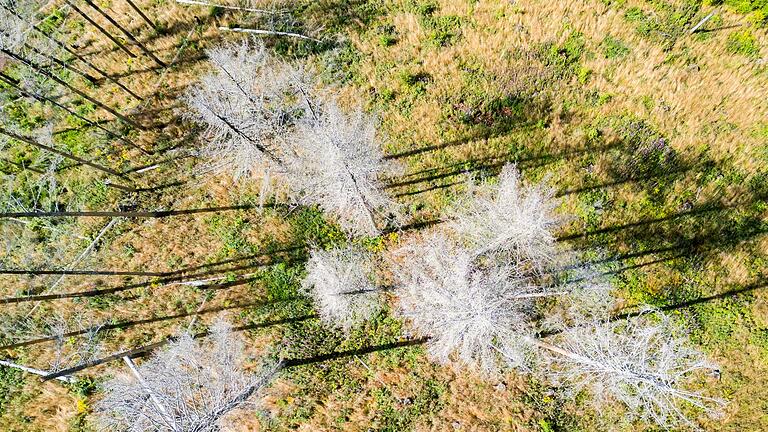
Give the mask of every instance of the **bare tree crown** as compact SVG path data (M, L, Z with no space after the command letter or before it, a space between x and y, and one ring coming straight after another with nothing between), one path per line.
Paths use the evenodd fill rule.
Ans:
M451 227L476 255L499 253L513 255L518 262L525 262L533 268L541 270L553 261L555 254L555 239L552 232L560 223L560 217L553 212L558 203L553 198L553 190L543 184L525 185L519 172L514 165L508 164L503 167L497 183L485 182L479 186L470 185L468 193L457 202L448 213L452 216Z
M29 35L30 25L26 22L18 18L18 16L24 17L33 15L37 8L33 2L26 0L19 1L5 0L0 0L0 48L16 52L24 45Z
M697 376L716 373L718 368L706 359L704 355L690 346L680 328L674 325L671 318L657 311L648 310L640 316L621 321L595 322L587 326L575 326L561 334L559 346L568 354L554 354L551 358L555 367L552 376L571 386L574 391L590 389L597 402L618 400L627 407L629 417L650 421L667 428L683 424L693 426L688 413L689 407L698 408L709 414L716 414L725 402L685 388Z
M388 168L377 140L375 120L359 107L348 113L343 111L333 99L319 99L313 109L313 115L305 117L299 124L292 138L296 146L296 153L289 158L289 184L300 204L310 205L315 204L337 218L342 228L353 235L377 235L380 230L378 221L396 211L396 204L384 193L380 179Z
M202 149L202 155L211 162L209 168L229 171L237 178L263 174L267 171L280 171L287 144L285 140L294 116L303 103L303 99L297 98L297 87L302 81L302 72L272 57L261 43L243 42L209 50L208 54L213 70L188 92L185 100L192 109L191 118L206 125L206 143Z
M406 245L394 254L395 275L398 279L399 311L419 333L430 336L428 351L433 358L441 363L457 362L488 374L497 373L502 366L521 367L525 365L529 346L525 339L534 335L531 320L533 294L540 292L540 288L524 275L518 273L514 264L477 267L472 254L464 247L454 244L444 236L434 235L423 240Z
M348 247L326 251L316 249L312 251L307 266L307 275L302 284L303 289L312 297L320 313L321 318L328 324L339 327L347 331L353 327L372 317L382 307L374 280L374 272L371 254L354 246Z
M184 334L177 340L137 369L138 374L134 376L119 376L105 384L105 395L96 408L103 427L109 430L142 431L151 430L181 432L197 431L201 432L216 431L223 416L246 403L262 388L267 384L280 368L280 364L270 364L254 375L245 370L243 343L231 330L230 326L220 319L212 328L210 343L196 341L190 334Z

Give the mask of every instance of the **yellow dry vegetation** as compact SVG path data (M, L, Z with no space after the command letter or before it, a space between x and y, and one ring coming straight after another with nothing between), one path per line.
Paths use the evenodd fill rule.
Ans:
M768 137L768 35L764 29L752 30L761 49L755 58L728 52L728 38L745 19L726 9L722 14L723 30L679 37L671 50L639 34L624 14L629 7L647 8L646 2L628 0L619 6L598 0L547 1L437 0L433 17L454 17L455 33L446 44L437 44L411 0L397 0L383 3L384 12L365 27L358 26L344 35L360 54L355 79L339 89L347 101L362 101L379 114L386 137L385 148L405 169L389 189L420 220L434 220L471 175L488 174L508 161L516 161L530 178L548 178L563 199L562 212L577 215L561 231L565 246L587 254L629 257L615 273L626 276L620 289L627 306L664 296L684 285L700 297L726 302L720 309L672 311L682 319L702 323L695 340L722 366L722 380L708 384L710 393L730 400L723 419L696 418L707 431L768 430L768 341L756 340L754 329L768 329L768 296L763 289L748 289L749 300L718 295L765 283L768 242L763 231L737 241L733 247L721 248L723 228L701 215L736 218L754 207L747 180L765 166ZM421 431L552 431L551 420L563 406L584 419L567 424L585 430L636 430L637 424L610 423L616 409L605 409L609 420L595 419L595 411L576 400L559 405L534 387L537 380L512 373L495 381L429 363L419 351L416 372L400 363L393 366L377 353L363 358L365 366L350 358L344 375L357 387L323 395L323 399L306 402L290 375L281 377L270 389L263 406L279 420L303 402L314 409L297 429L306 431L361 430L383 426L381 410L407 411L427 378L439 384L433 411L418 412L409 427ZM136 2L168 30L159 36L150 32L124 2L111 2L108 9L123 21L155 53L168 62L181 53L172 67L162 70L144 55L132 61L87 24L79 38L90 59L148 98L142 106L106 81L97 91L104 101L125 111L136 109L142 122L163 124L160 131L139 132L137 141L153 149L158 142L182 142L194 133L178 116L183 110L179 95L206 70L202 50L238 35L222 35L214 27L227 22L214 16L198 27L195 19L207 11L170 2ZM236 270L238 251L227 251L220 231L243 224L240 236L256 248L290 239L290 226L282 214L253 209L217 217L209 214L121 222L119 234L90 263L102 268L154 272L185 272L227 269L234 275L256 270ZM188 285L157 282L150 276L68 277L56 292L75 292L144 284L117 302L87 307L92 320L145 321L111 334L102 349L112 351L158 341L186 326L199 310L202 323L223 310L237 319L248 318L246 305L264 297L265 287L250 281L209 295ZM614 176L616 150L623 145L619 131L600 122L618 116L642 118L663 134L670 148L684 161L696 160L704 150L713 160L746 173L740 181L702 182L703 172L689 172L647 187ZM0 414L0 425L9 430L68 430L79 411L89 411L95 397L83 402L56 382L27 381L23 392L27 401ZM187 177L188 186L157 194L154 206L175 209L226 206L254 192L254 185L238 185L221 176ZM558 75L538 54L563 45L577 32L584 36L578 70ZM495 131L482 109L508 97L525 99L520 114L501 110L501 116L516 118L510 130ZM275 425L246 411L233 413L224 426L228 430L286 430L285 423ZM685 233L701 254L692 271L678 262L685 259L675 246L652 248L654 240L667 241ZM143 177L148 184L162 184L194 165L182 158ZM40 305L42 312L70 317L81 311L86 298ZM248 332L250 353L282 340L277 330ZM2 296L18 295L18 286L31 286L28 277L2 276ZM627 46L625 55L609 58L601 53L608 35ZM49 364L51 353L41 348L22 351L38 365ZM394 44L383 44L375 28L391 24L397 37ZM110 365L91 370L94 375L115 373ZM457 118L456 113L470 113L470 125ZM757 210L757 218L766 223L766 209ZM140 156L132 150L118 164ZM259 257L257 267L271 263L269 257ZM615 207L597 213L597 204ZM598 192L602 195L589 202L585 196ZM654 188L663 190L662 198L656 201ZM99 226L103 219L82 222ZM478 124L492 126L478 133Z

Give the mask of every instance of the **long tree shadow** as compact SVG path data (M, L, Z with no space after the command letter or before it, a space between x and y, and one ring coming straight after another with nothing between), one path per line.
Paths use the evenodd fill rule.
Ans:
M62 269L52 270L27 269L25 270L16 270L0 269L0 274L49 275L82 275L105 276L132 276L155 277L169 277L187 274L199 270L247 261L253 261L260 258L273 258L280 255L287 256L295 256L295 252L303 251L305 249L296 245L292 247L270 250L268 252L252 254L213 262L194 266L185 267L177 270L156 272L142 271L85 270ZM250 268L250 264L245 266L235 267L217 270L210 273L198 273L194 275L198 277L223 272L235 271Z
M227 280L235 272L265 268L280 263L288 265L304 262L307 257L299 255L286 258L271 260L261 263L256 263L196 273L183 272L176 275L155 280L112 287L83 291L46 294L33 294L16 297L0 298L0 304L8 304L58 300L104 296L142 288L149 288L207 277L215 280L202 280L198 282L186 284L201 290L221 290L236 286L249 284L260 279L260 274L235 276L235 280ZM218 275L227 275L227 277L211 278Z
M342 358L368 354L400 348L422 345L427 342L430 338L418 338L375 346L371 346L354 349L333 352L331 353L303 358L294 358L284 360L284 364L287 368L303 366L330 361Z
M701 173L712 169L712 162L703 157L701 161L687 163L683 168L663 154L643 162L652 164L651 168L628 172L622 168L614 172L617 180L608 183L626 182L634 185L634 190L662 203L684 201L677 205L677 210L662 216L561 235L558 240L569 242L578 249L586 251L602 250L621 252L591 261L592 265L609 267L602 275L616 275L651 266L664 266L660 275L667 275L667 270L675 273L693 271L714 265L726 272L732 270L723 261L723 255L739 254L761 259L759 240L768 234L768 224L765 220L763 206L766 198L757 191L743 191L730 197L720 193L698 204L679 199L680 187L671 186L672 181L681 179L680 185L702 188ZM668 283L673 286L646 293L654 306L664 310L684 308L753 291L765 287L764 282L755 282L714 294L716 281L702 283L698 297L691 299L689 289L677 289L673 278ZM618 205L612 209L620 216L624 211ZM622 263L617 268L610 268L616 263ZM651 175L656 170L658 175Z
M164 37L184 35L184 34L197 26L210 25L213 21L213 17L207 16L202 19L196 16L192 20L184 21L174 21L172 25L162 27L160 32L152 31L149 37L141 39L140 42L149 48L149 45L156 40ZM113 54L117 52L123 52L113 42L101 47L87 51L88 46L84 45L74 46L78 51L78 56L86 59L109 55ZM141 27L129 30L135 37L137 33L136 30L140 30ZM136 47L128 43L127 46Z
M616 233L627 230L631 230L639 228L642 229L637 231L647 231L647 226L683 218L700 216L723 211L728 208L724 205L717 203L713 204L707 204L701 205L694 209L682 211L662 217L650 219L602 228L590 231L581 231L570 234L558 236L556 241L568 241L605 234Z
M735 287L713 295L699 297L694 299L679 301L673 301L655 308L657 310L666 312L680 310L689 308L715 301L736 297L756 291L761 289L768 288L768 284L763 280ZM613 322L631 319L647 313L647 307L644 306L640 308L634 307L625 308L629 311L619 313L615 313L600 322ZM542 338L551 337L563 333L564 329L548 329L537 333L537 337ZM582 323L574 327L584 327L592 325L594 323Z
M700 263L706 260L715 260L720 254L746 247L768 232L768 225L758 213L750 213L751 207L749 203L738 205L724 205L719 203L703 204L690 210L680 211L663 217L607 227L595 230L561 236L559 240L574 242L577 249L586 251L601 250L626 250L625 252L587 262L588 265L611 267L615 263L629 262L601 273L604 275L617 275L628 271L659 264L674 265L679 262ZM671 291L666 294L674 298L675 293Z
M297 299L291 298L289 299L280 299L271 301L253 302L224 306L213 307L195 311L190 311L172 315L159 316L150 318L142 319L126 320L93 326L63 333L23 341L3 346L0 346L0 350L9 350L39 344L60 339L64 339L94 332L101 332L118 329L123 330L134 326L145 325L166 321L180 319L192 316L198 316L221 312L226 310L241 309L286 303Z
M146 211L136 211L129 209L122 211L66 211L44 212L35 211L31 212L12 212L0 213L0 219L13 218L48 218L71 217L114 217L137 218L161 218L177 216L231 211L244 210L250 210L258 208L271 207L272 205L267 203L262 205L247 205L225 206L192 209L172 210Z
M400 177L400 181L389 183L384 187L388 189L408 186L463 175L478 173L486 175L496 175L506 163L515 163L519 169L529 169L542 167L565 159L574 158L585 153L599 153L616 147L617 143L604 146L596 147L587 147L575 150L568 150L555 154L545 154L533 155L521 158L515 157L512 153L505 155L471 159L440 167L423 169L417 172L407 174ZM460 184L460 181L447 184L432 186L430 190ZM422 193L422 191L404 193L403 195ZM413 179L409 177L424 175Z
M109 78L116 79L128 78L134 75L138 75L153 72L157 73L167 68L159 65L153 65L145 68L137 69L130 69L113 73ZM207 59L205 53L196 52L190 55L184 56L177 60L173 65L173 67L194 65ZM107 81L107 78L102 78L98 81Z
M110 355L86 362L76 366L54 372L43 377L43 381L48 381L62 376L66 376L104 364L122 359L123 357L134 358L142 357L157 349L174 342L180 339L176 336L171 336L157 342L118 352ZM246 325L232 328L231 332L239 332L295 323L299 323L304 321L318 318L317 315L305 315L307 316L296 317L263 322ZM194 340L210 336L210 332L206 331L193 335Z

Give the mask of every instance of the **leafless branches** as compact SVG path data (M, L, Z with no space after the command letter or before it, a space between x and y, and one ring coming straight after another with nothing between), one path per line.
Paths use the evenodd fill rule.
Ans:
M316 249L312 251L307 266L307 275L302 284L303 288L312 298L319 309L321 318L328 324L339 327L346 331L368 319L381 308L379 297L374 279L374 272L372 258L366 251L351 246L343 248L326 251Z
M206 124L206 142L201 153L210 163L210 168L229 171L237 178L276 171L282 172L282 157L285 151L287 134L297 107L295 76L300 75L288 65L272 58L261 44L244 42L210 50L208 54L213 71L202 78L199 84L191 89L187 96L187 101L192 110L191 119Z
M427 347L432 357L443 364L454 360L488 374L499 372L500 366L523 367L529 346L524 339L533 335L533 327L530 321L533 301L542 290L516 271L514 265L495 265L488 267L475 266L472 253L442 236L435 235L422 241L407 245L394 254L395 276L398 280L400 313L409 320L418 332L431 337Z
M622 321L596 322L588 326L580 326L569 329L559 338L561 349L566 352L555 353L551 358L556 367L552 372L552 376L566 383L575 391L589 389L598 402L618 400L627 407L629 416L653 422L666 429L681 424L692 425L687 408L698 408L711 415L716 414L725 402L685 388L693 378L708 374L717 373L717 368L698 351L690 346L681 330L673 324L671 318L659 312L648 311L640 316Z
M670 318L658 312L648 312L634 318L616 320L611 314L615 303L610 285L588 266L576 263L560 275L554 274L555 242L552 230L561 218L555 215L551 192L541 186L523 186L519 173L509 164L503 170L497 186L487 182L472 190L454 207L450 235L434 234L424 240L412 241L393 255L393 272L398 282L399 311L419 333L430 338L428 348L430 355L441 363L458 363L488 374L499 372L503 367L522 367L543 356L544 375L566 383L575 391L589 388L599 401L607 399L624 403L631 417L653 422L663 427L692 423L688 408L697 408L713 414L724 402L687 389L691 376L715 370L703 355L689 346ZM535 337L542 327L555 326L556 344ZM556 296L557 301L542 302L542 297Z
M486 373L497 373L502 365L517 367L525 366L530 348L528 341L534 333L535 327L532 321L537 300L544 297L564 295L566 291L556 291L542 275L554 258L555 242L552 230L560 220L554 213L555 204L550 190L540 185L524 186L517 170L510 164L503 168L497 184L486 182L478 187L471 186L469 191L453 208L450 229L456 240L456 244L442 233L406 246L395 254L395 277L399 279L400 311L420 333L431 336L429 351L442 364L453 360Z
M18 18L17 15L26 16L34 12L35 8L33 3L29 1L22 1L0 0L0 47L12 51L17 51L23 47L29 35L30 25L26 22Z
M264 185L270 185L270 176L275 175L289 186L295 200L304 205L317 205L336 218L346 231L354 235L377 235L384 219L395 213L395 203L383 192L380 179L387 168L377 138L375 120L358 108L348 112L343 111L332 97L319 96L313 89L312 78L302 69L271 57L262 44L245 42L211 50L208 54L214 70L188 93L187 101L193 110L192 119L204 123L208 140L202 151L211 169L227 169L236 177L260 175Z
M116 377L105 385L105 397L98 403L97 412L102 425L109 430L140 431L154 430L180 432L201 432L218 430L219 421L229 412L246 403L274 377L281 367L279 363L266 365L256 375L245 371L243 342L232 333L227 323L220 319L212 328L211 344L195 341L190 334L183 335L176 341L142 365L136 368L133 375Z
M451 227L476 255L495 253L510 255L520 263L524 263L541 272L553 261L555 253L555 239L552 232L560 222L560 218L553 212L558 203L553 199L553 190L542 184L525 185L514 165L509 164L504 166L496 184L486 182L479 186L470 185L470 191L456 203L449 213L453 216Z
M47 336L55 337L54 355L51 361L50 371L54 372L86 363L100 357L103 353L101 341L101 326L105 324L95 325L86 317L82 315L78 315L68 320L60 316L55 316L48 324ZM73 337L64 337L64 335L73 331L82 333Z
M296 154L288 158L290 175L287 179L298 201L306 205L315 204L338 219L341 227L353 235L376 235L379 231L379 221L396 211L396 205L383 191L380 179L387 167L377 141L375 121L359 108L350 113L345 113L333 99L320 101L313 107L312 116L307 116L297 127L293 140L296 144Z

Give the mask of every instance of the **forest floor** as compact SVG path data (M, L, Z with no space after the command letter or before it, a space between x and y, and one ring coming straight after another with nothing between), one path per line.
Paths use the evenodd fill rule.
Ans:
M236 430L368 430L451 430L578 431L643 429L639 423L623 421L620 407L593 408L584 397L568 398L537 377L512 373L493 381L429 362L419 339L403 340L409 329L388 310L348 336L321 325L309 301L298 293L307 246L343 243L347 237L317 210L273 204L260 209L257 184L198 173L195 152L203 131L185 119L184 90L206 71L205 49L245 36L218 30L218 26L264 27L310 34L323 42L271 37L265 41L278 55L307 62L350 103L360 103L379 116L387 158L402 165L402 172L387 181L387 190L400 201L410 218L403 229L361 241L371 250L385 250L440 223L441 213L470 180L495 175L506 162L515 162L528 180L543 180L555 188L568 222L558 233L559 242L608 275L625 309L648 303L672 314L689 330L694 343L720 365L720 376L707 393L730 401L722 419L697 418L704 431L768 431L768 235L768 31L755 20L764 16L727 5L696 34L688 31L715 7L697 2L621 0L525 1L412 0L382 1L332 0L286 3L287 14L276 17L177 4L169 0L136 1L160 27L153 31L123 1L101 3L169 66L163 68L140 54L133 60L73 14L68 15L49 4L46 22L145 100L133 100L108 80L89 87L77 76L70 80L147 127L129 132L132 140L155 154L104 141L77 120L26 100L2 100L5 116L30 131L54 117L54 141L63 148L127 174L111 181L145 190L129 192L105 185L103 175L76 165L59 169L57 205L68 210L191 210L159 218L67 218L2 221L4 235L17 239L4 258L5 267L131 271L132 275L0 275L0 297L79 292L68 299L2 304L0 320L28 320L31 335L57 318L86 327L105 322L120 324L96 334L101 355L158 341L189 326L200 331L221 311L247 330L249 351L305 360L282 375L268 391L263 416L243 415ZM0 366L0 429L10 431L93 430L91 414L101 381L124 366L119 361L83 371L76 385L48 381ZM12 143L2 151L6 189L27 200L49 180L46 174L20 170L8 160L33 166L45 156L23 144ZM3 350L0 357L47 371L56 360L52 341ZM66 95L62 98L90 116L110 117L85 101ZM63 354L88 334L61 341ZM2 346L19 341L0 334Z

